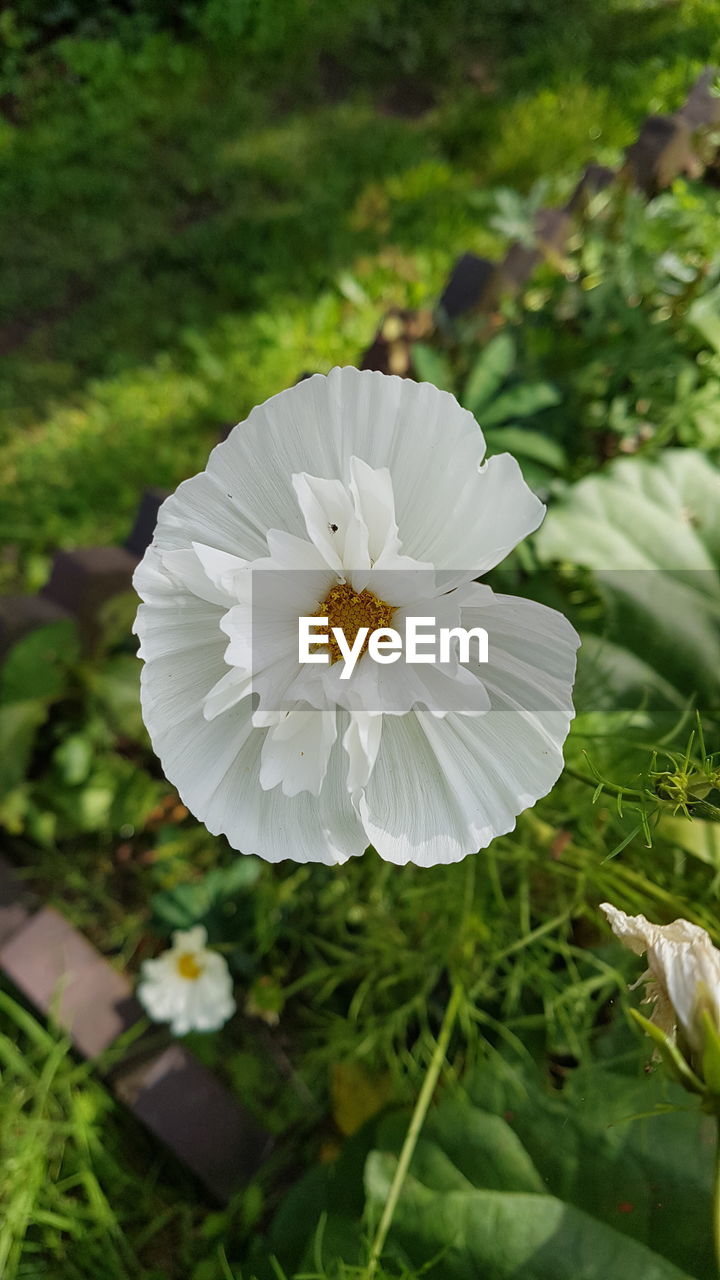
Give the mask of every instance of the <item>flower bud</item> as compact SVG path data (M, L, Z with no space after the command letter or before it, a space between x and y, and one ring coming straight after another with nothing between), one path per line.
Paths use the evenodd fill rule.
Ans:
M634 1013L635 1019L652 1038L661 1056L680 1083L707 1098L720 1098L720 953L705 930L681 918L663 927L651 923L642 915L631 917L608 903L600 905L617 937L637 955L647 954L648 968L638 981L646 984L645 1003L654 1005L650 1018Z

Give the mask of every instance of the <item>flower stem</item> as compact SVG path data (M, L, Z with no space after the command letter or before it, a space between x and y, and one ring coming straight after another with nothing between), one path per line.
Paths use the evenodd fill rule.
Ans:
M452 1031L461 1001L462 987L456 983L453 987L446 1009L433 1055L415 1106L400 1154L383 1212L373 1240L369 1261L364 1280L374 1280L378 1265L415 1149L446 1055Z
M713 1232L717 1270L720 1277L720 1116L718 1122L713 1198Z

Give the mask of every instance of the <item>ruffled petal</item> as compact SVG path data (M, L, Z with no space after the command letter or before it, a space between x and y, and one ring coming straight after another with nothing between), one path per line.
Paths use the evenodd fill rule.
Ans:
M391 559L396 556L401 544L395 517L394 498L390 473L387 468L373 469L360 458L353 456L350 460L350 488L358 515L367 529L369 562L376 567L383 567L383 558ZM348 568L362 567L348 562Z
M364 523L357 515L345 483L341 480L328 480L305 473L292 476L293 484L309 538L331 568L341 574L344 564L358 569L369 568L368 531Z
M348 726L343 737L343 745L348 757L347 787L354 804L371 776L380 746L383 719L382 715L372 715L364 712L350 714Z
M368 835L382 857L394 862L415 861L422 865L456 861L486 845L495 837L513 829L517 815L549 791L563 767L562 748L573 712L571 694L578 637L563 616L534 602L489 594L486 588L477 595L482 607L462 609L464 626L484 625L489 634L489 663L468 667L477 674L490 696L491 709L478 717L448 714L443 720L421 711L398 719L385 717L378 760L359 806Z
M326 774L330 754L337 737L337 711L321 711L314 709L295 709L284 716L277 725L268 730L262 750L260 774L260 784L266 791L281 784L284 795L291 797L305 790L318 797Z
M291 797L285 796L279 786L267 791L262 789L259 779L264 731L257 731L246 740L202 811L194 810L213 834L224 834L233 847L275 863L289 858L297 862L317 862L331 865L344 863L349 857L362 855L367 846L368 840L353 808L347 788L347 758L339 739L335 742L329 757L325 779L319 797L303 792ZM338 713L339 736L343 737L348 725L343 713Z

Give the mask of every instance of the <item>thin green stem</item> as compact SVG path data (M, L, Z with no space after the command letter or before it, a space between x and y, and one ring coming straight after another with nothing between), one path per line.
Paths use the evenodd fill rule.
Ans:
M455 983L446 1009L433 1055L413 1112L380 1221L376 1231L364 1280L374 1280L379 1262L422 1127L445 1059L451 1035L461 1001L462 991L460 984Z
M718 1124L715 1167L713 1198L713 1233L717 1270L720 1277L720 1118L718 1118Z

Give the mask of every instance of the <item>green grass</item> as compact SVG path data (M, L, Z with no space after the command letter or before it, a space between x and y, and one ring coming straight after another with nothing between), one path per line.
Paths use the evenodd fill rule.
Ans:
M172 1275L176 1256L179 1276L182 1259L188 1260L188 1246L197 1212L190 1204L191 1185L180 1183L169 1197L157 1184L163 1158L136 1125L130 1125L88 1067L75 1061L64 1038L44 1028L4 989L0 989L0 1266L3 1276L29 1280L52 1274L54 1280L79 1280L91 1274L104 1280Z
M216 5L198 7L184 30L169 33L160 22L102 23L25 54L13 79L15 113L0 122L0 233L8 260L0 290L0 480L5 494L0 536L27 551L122 536L144 484L171 485L201 465L221 423L239 420L256 401L293 382L300 372L356 360L387 305L432 302L454 257L465 248L496 255L502 246L476 193L504 183L527 188L541 176L560 192L590 158L616 161L647 111L676 107L700 67L719 51L713 4L692 2L652 6L584 4L576 10L489 6L481 19L463 2L409 13L401 2L352 7L342 22L321 4L308 28L306 6L299 2L253 23ZM408 84L423 87L423 114L398 115L387 94ZM337 66L334 90L321 73L330 53Z

